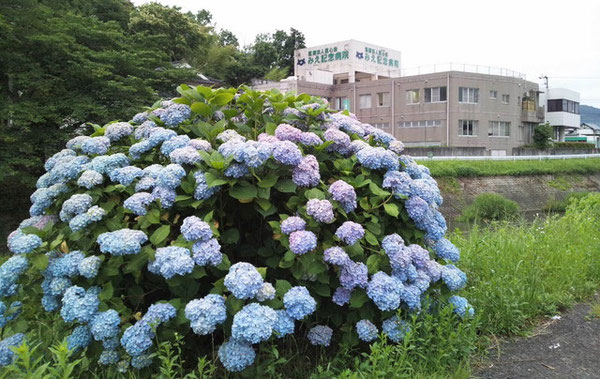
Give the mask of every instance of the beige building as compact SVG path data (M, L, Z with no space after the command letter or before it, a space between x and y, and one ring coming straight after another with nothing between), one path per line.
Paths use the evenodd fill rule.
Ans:
M307 61L302 60L307 51L320 51L320 49L310 48L297 51L296 72L301 74L281 81L256 85L255 89L277 88L283 91L294 91L327 98L334 109L346 109L355 114L362 121L373 125L393 134L407 146L483 147L492 155L512 155L512 149L532 142L533 127L544 121L544 108L539 106L538 84L524 80L524 75L511 71L478 66L468 67L463 65L448 67L437 66L432 72L410 74L399 67L382 72L376 60L369 68L362 61L365 53L379 50L370 48L368 44L350 44L346 41L338 44L349 46L359 45L348 52L347 56L363 56L356 62L349 61L345 72L335 60L336 68L328 75L322 73L333 67L323 66L298 69L298 63L305 67ZM400 56L397 52L389 51L388 56ZM309 78L317 76L321 80L313 81Z

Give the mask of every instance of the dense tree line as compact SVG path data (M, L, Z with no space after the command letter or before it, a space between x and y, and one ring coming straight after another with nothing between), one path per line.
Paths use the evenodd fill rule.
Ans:
M11 192L27 194L39 175L44 160L63 146L64 142L90 123L103 124L112 120L125 119L135 113L140 107L161 97L171 96L175 87L182 82L193 82L198 72L234 86L262 77L279 78L293 73L293 50L304 45L304 34L292 28L289 33L281 30L257 36L253 45L241 47L233 32L216 28L210 12L203 10L195 14L183 14L180 9L152 3L136 7L126 0L0 0L0 188L9 197ZM181 68L172 62L187 62L192 68Z

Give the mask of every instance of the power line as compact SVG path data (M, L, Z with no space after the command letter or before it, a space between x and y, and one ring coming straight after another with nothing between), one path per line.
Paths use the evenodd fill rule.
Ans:
M550 76L551 79L600 79L600 76L591 76L587 77L583 76L570 76L572 77L566 76Z

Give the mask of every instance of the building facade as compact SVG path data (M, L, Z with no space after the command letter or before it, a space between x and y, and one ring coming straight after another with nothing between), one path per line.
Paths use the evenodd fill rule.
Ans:
M548 88L545 92L541 94L541 101L548 106L546 108L545 121L553 127L554 137L554 141L564 142L566 134L571 133L580 127L581 121L579 106L580 104L580 93L564 88Z

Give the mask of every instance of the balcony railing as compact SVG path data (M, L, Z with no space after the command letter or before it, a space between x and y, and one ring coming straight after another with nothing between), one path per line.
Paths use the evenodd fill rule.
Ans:
M504 68L494 67L482 65L477 65L458 63L444 63L442 64L438 64L401 69L401 76L409 76L441 72L450 71L458 71L483 74L485 74L519 78L525 80L527 75L516 71Z

